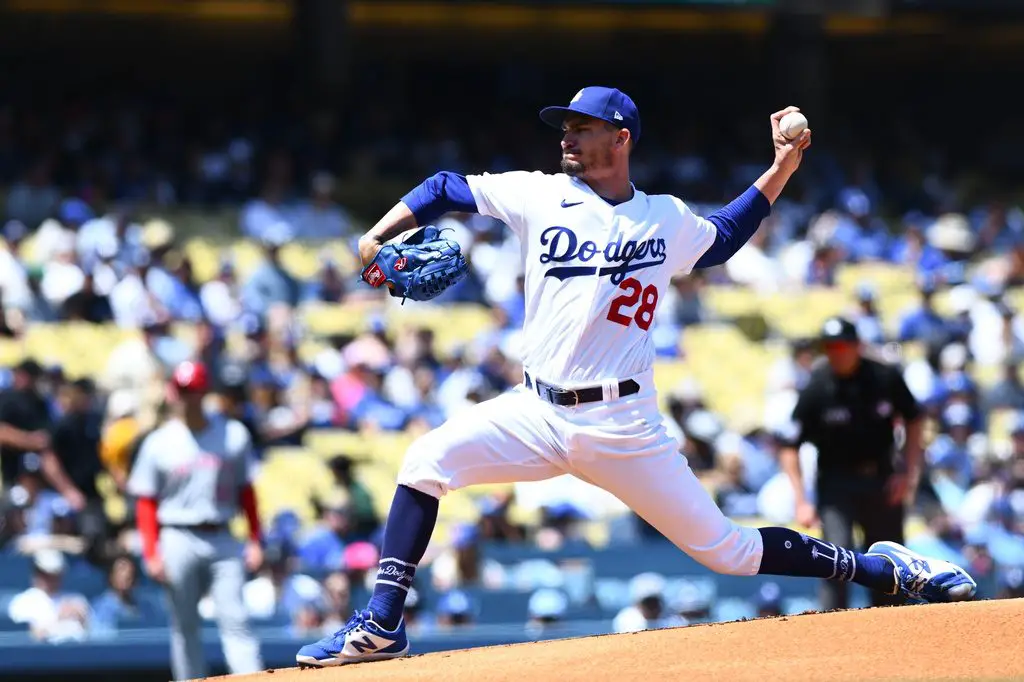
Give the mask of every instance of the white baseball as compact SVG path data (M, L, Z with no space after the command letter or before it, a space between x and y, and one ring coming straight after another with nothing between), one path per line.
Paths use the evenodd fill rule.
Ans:
M782 135L791 140L797 137L808 127L808 119L801 112L790 112L782 117L779 124Z

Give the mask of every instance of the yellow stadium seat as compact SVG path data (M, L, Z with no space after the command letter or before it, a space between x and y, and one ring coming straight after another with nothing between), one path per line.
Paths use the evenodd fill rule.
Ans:
M272 448L267 451L256 478L255 487L260 500L261 514L268 518L285 509L292 509L304 523L311 521L315 515L311 500L328 492L331 486L332 476L323 459L305 448Z

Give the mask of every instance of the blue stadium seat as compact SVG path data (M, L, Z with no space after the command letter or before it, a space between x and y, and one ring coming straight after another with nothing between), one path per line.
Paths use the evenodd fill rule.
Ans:
M63 590L70 592L76 592L82 594L90 599L102 593L108 586L106 574L97 567L80 558L76 558L69 561L63 581Z
M5 552L0 557L0 590L23 590L29 587L31 583L32 562L31 558L23 555Z
M22 623L16 623L7 617L6 613L0 615L0 632L18 632L27 631L28 629L27 625Z

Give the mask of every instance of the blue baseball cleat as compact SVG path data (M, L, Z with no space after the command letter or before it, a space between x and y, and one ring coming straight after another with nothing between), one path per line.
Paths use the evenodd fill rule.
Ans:
M313 644L303 646L296 655L296 660L300 667L324 667L403 657L410 652L403 619L395 631L387 631L373 620L373 614L367 610L355 613L341 629Z
M944 560L926 557L918 554L898 543L885 541L872 544L868 549L867 555L881 555L892 561L895 567L898 586L898 591L911 598L929 602L950 602L970 600L975 594L978 585L964 569Z

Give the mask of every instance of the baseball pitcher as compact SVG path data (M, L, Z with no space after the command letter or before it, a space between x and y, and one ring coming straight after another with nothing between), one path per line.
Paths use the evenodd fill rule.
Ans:
M128 492L137 498L137 523L143 546L144 567L150 577L164 585L171 613L171 661L174 680L204 678L208 672L201 639L200 599L209 592L213 600L225 657L231 673L255 672L263 669L259 644L248 627L242 595L246 567L255 572L262 562L261 531L255 495L251 483L251 444L247 430L239 421L205 413L201 402L210 385L205 365L186 361L175 368L170 386L171 417L144 438L128 482ZM251 535L243 559L238 542L230 534L228 524L241 507L247 518Z
M945 561L923 557L894 542L875 542L864 555L785 528L743 528L724 516L697 479L663 424L653 377L654 348L649 333L657 306L673 275L724 263L752 236L798 167L811 141L810 129L787 140L778 123L794 106L770 116L774 160L761 177L738 198L704 219L673 195L647 195L630 183L630 155L641 138L640 116L632 100L617 89L586 86L567 105L542 109L540 119L561 130L561 173L515 172L462 176L448 171L436 174L411 191L359 241L364 278L371 286L390 286L392 295L425 300L464 276L465 264L457 247L427 226L447 211L480 213L503 221L520 238L525 275L524 372L522 385L478 405L415 441L407 452L386 526L376 584L369 604L334 634L298 650L299 666L318 667L405 656L410 648L401 616L403 603L435 525L440 499L447 491L477 484L540 480L568 473L612 492L681 549L712 570L730 575L788 575L856 582L873 589L927 601L971 599L977 587L966 571ZM404 232L414 237L394 244Z

